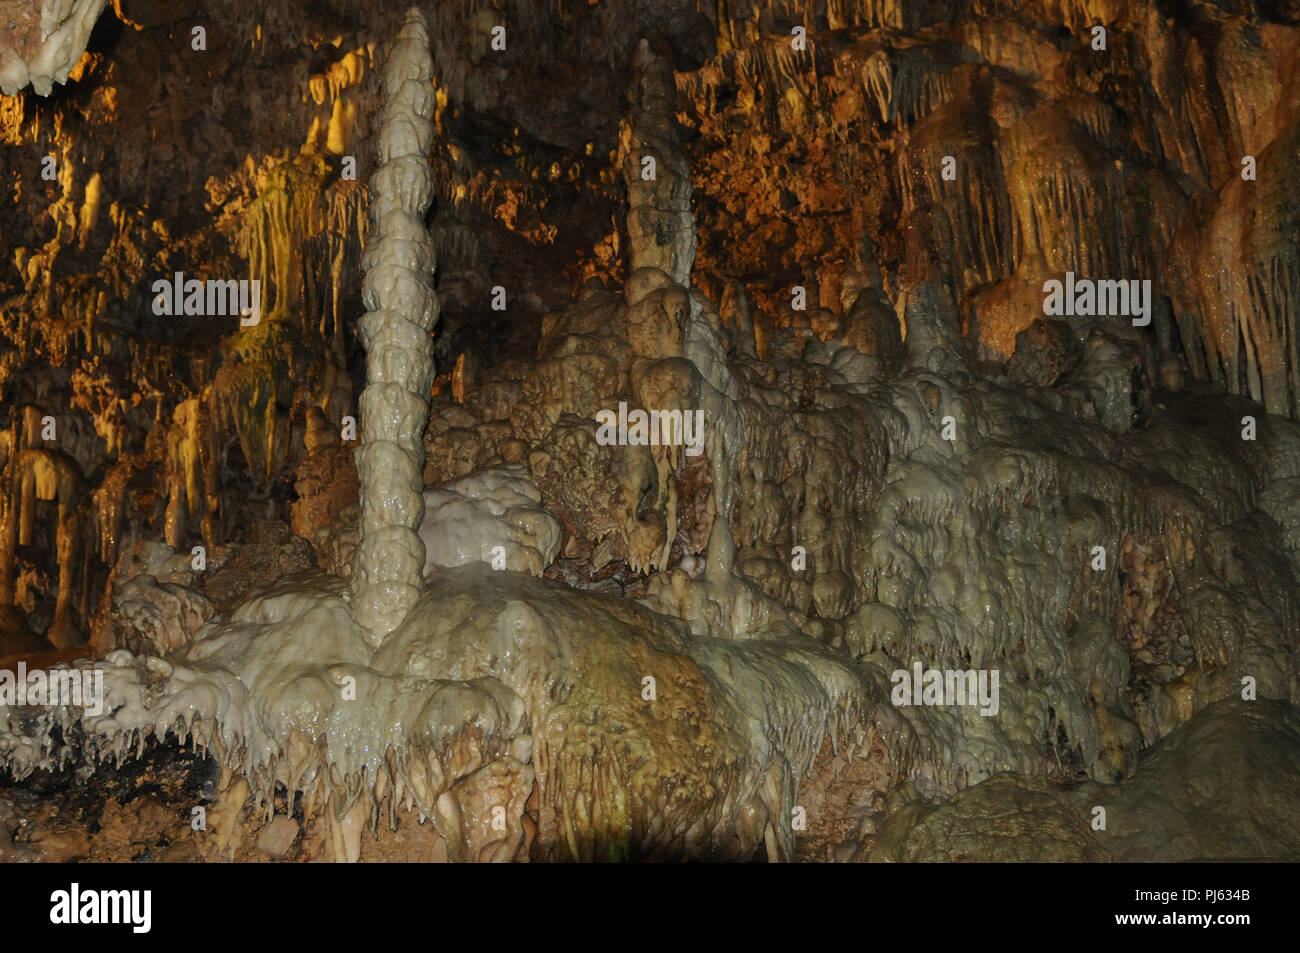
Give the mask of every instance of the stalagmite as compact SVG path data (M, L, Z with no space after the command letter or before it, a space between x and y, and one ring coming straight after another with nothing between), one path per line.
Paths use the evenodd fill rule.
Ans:
M627 225L630 241L630 268L633 273L644 268L655 268L665 273L677 284L688 284L695 253L696 237L691 205L690 166L680 140L675 114L676 87L671 67L664 58L654 55L647 40L640 40L635 56L637 77L633 91L632 119L623 129L621 146L624 175L628 190L629 207Z
M430 179L426 153L433 136L433 70L423 16L412 7L383 72L387 101L379 134L380 166L372 178L371 235L362 264L367 271L362 295L368 310L358 327L368 355L367 386L360 396L361 444L356 456L362 509L361 534L352 581L354 616L376 643L395 628L419 599L426 550L418 532L424 511L422 438L434 372L431 331L438 318L438 302L432 287L434 252L423 219L429 205Z

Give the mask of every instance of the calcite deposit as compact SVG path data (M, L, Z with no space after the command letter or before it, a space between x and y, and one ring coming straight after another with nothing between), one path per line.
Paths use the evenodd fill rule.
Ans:
M0 859L31 861L1009 861L1294 860L1300 857L1300 376L1295 158L1300 115L1300 21L1285 3L919 4L771 0L421 3L404 10L273 0L253 11L233 0L0 3ZM41 693L6 694L19 665L46 678ZM101 706L51 687L99 680Z
M430 172L426 159L433 133L434 98L427 29L422 15L412 8L389 55L384 77L385 103L377 150L380 165L372 178L371 233L362 262L366 272L363 297L369 310L356 326L367 353L367 386L360 398L362 433L357 459L361 508L361 530L353 581L353 610L372 639L380 639L396 627L419 598L425 546L418 532L422 517L422 436L428 418L427 397L434 373L431 331L439 315L432 280L435 264L432 242L422 221L431 199Z
M93 26L109 0L45 0L39 4L29 0L7 0L0 8L0 19L6 23L6 34L0 41L0 91L6 96L12 96L29 84L41 95L50 95L53 83L64 84L84 54Z

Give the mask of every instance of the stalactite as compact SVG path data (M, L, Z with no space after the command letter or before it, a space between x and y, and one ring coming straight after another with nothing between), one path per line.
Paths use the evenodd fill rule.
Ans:
M166 478L169 496L164 525L164 540L174 548L183 548L188 522L203 513L205 500L199 489L201 444L200 431L201 400L196 397L179 403L173 413L173 424L168 433L168 464Z
M258 195L245 211L239 234L239 247L247 257L250 277L261 281L263 318L290 315L297 318L304 307L311 311L297 322L309 326L317 324L315 309L330 310L331 302L308 293L312 286L329 287L327 280L338 252L356 251L361 223L362 191L354 182L338 181L326 189L330 171L325 159L319 156L302 155L278 163L259 177Z
M19 448L20 423L16 418L4 434L5 461L0 472L0 607L13 606L15 594L15 561L18 533L19 488L17 459Z
M49 96L54 82L64 83L84 52L95 23L107 4L107 0L63 0L57 3L42 3L39 28L24 36L8 32L0 40L0 92L7 96L17 95L29 82L40 96Z
M29 545L33 543L38 502L57 502L56 533L56 558L59 576L56 612L47 636L58 648L83 642L72 616L77 591L75 567L83 545L83 479L74 460L62 452L40 448L29 448L21 451L16 461L21 483L19 526L19 545Z
M94 519L99 557L104 564L111 567L116 565L125 515L127 486L131 469L126 463L119 463L110 468L101 484L92 494Z
M1181 331L1204 347L1209 374L1231 392L1245 394L1262 403L1270 414L1300 415L1300 362L1294 329L1296 304L1300 299L1300 259L1295 240L1297 222L1293 166L1281 157L1293 155L1300 142L1300 123L1293 123L1259 158L1258 180L1246 181L1234 176L1216 195L1203 195L1202 215L1189 217L1173 245L1169 270Z

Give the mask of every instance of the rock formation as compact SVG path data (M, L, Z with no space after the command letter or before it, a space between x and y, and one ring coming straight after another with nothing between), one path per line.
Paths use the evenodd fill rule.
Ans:
M79 819L95 783L145 761L168 779L171 814L108 799L97 810L179 860L1008 860L1295 859L1300 613L1300 424L1294 164L1300 23L1278 4L1106 7L665 0L651 22L627 4L428 4L361 17L350 4L273 2L253 16L227 0L199 0L173 23L153 4L120 0L92 35L95 4L49 4L50 32L27 10L0 65L0 178L9 183L0 275L0 634L7 660L103 680L104 705L0 705L0 855L17 859L128 859ZM49 776L71 780L38 812L20 795ZM181 823L196 798L210 818L202 834ZM1114 822L1101 832L1087 820L1100 805Z
M361 395L361 446L356 457L362 511L356 568L352 577L354 615L373 640L381 639L395 628L419 599L426 550L418 531L424 511L422 437L428 417L428 393L434 377L432 331L438 317L438 302L432 286L435 253L423 221L432 196L427 156L432 140L434 105L427 29L420 11L412 8L389 56L384 75L386 101L378 145L379 166L372 178L372 241L368 241L362 265L366 273L363 297L369 309L357 326L367 352L367 386Z
M93 26L107 4L107 0L45 0L39 4L31 0L9 0L0 7L0 17L6 21L7 30L0 42L0 92L7 96L13 96L30 83L39 95L50 95L53 83L65 83L85 51Z

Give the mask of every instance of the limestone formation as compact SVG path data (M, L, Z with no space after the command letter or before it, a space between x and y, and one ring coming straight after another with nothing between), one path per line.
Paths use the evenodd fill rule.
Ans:
M33 0L10 0L0 7L0 16L6 20L8 29L0 40L0 92L11 97L30 84L39 95L48 96L54 83L64 84L85 50L91 31L109 0L44 0L38 3Z
M634 62L636 77L632 98L632 115L621 138L622 164L628 192L629 267L634 274L644 269L657 269L680 285L688 283L695 252L696 238L691 206L692 195L689 162L681 146L675 115L676 88L672 69L662 56L656 56L644 39L637 46Z
M917 861L1295 860L1300 781L1300 425L1295 228L1300 28L1287 4L999 4L665 0L660 4L424 3L406 10L274 0L252 15L231 0L118 1L88 41L103 2L0 3L0 202L0 674L39 666L54 684L102 675L103 703L0 704L0 856L12 860L336 861L774 860ZM189 46L189 15L211 25L207 50ZM187 827L196 802L207 812L203 837ZM1109 48L1087 41L1104 11Z
M361 396L361 448L356 452L362 515L356 565L352 575L353 612L372 640L380 640L395 628L420 597L425 545L418 532L424 511L421 482L423 445L421 441L428 415L428 393L434 374L431 332L438 318L438 302L431 283L435 263L432 243L422 222L430 201L429 173L425 165L433 131L432 65L424 16L412 8L389 56L383 79L387 100L378 139L379 167L372 181L371 238L362 261L366 272L363 297L369 309L357 326L367 351L368 384Z

